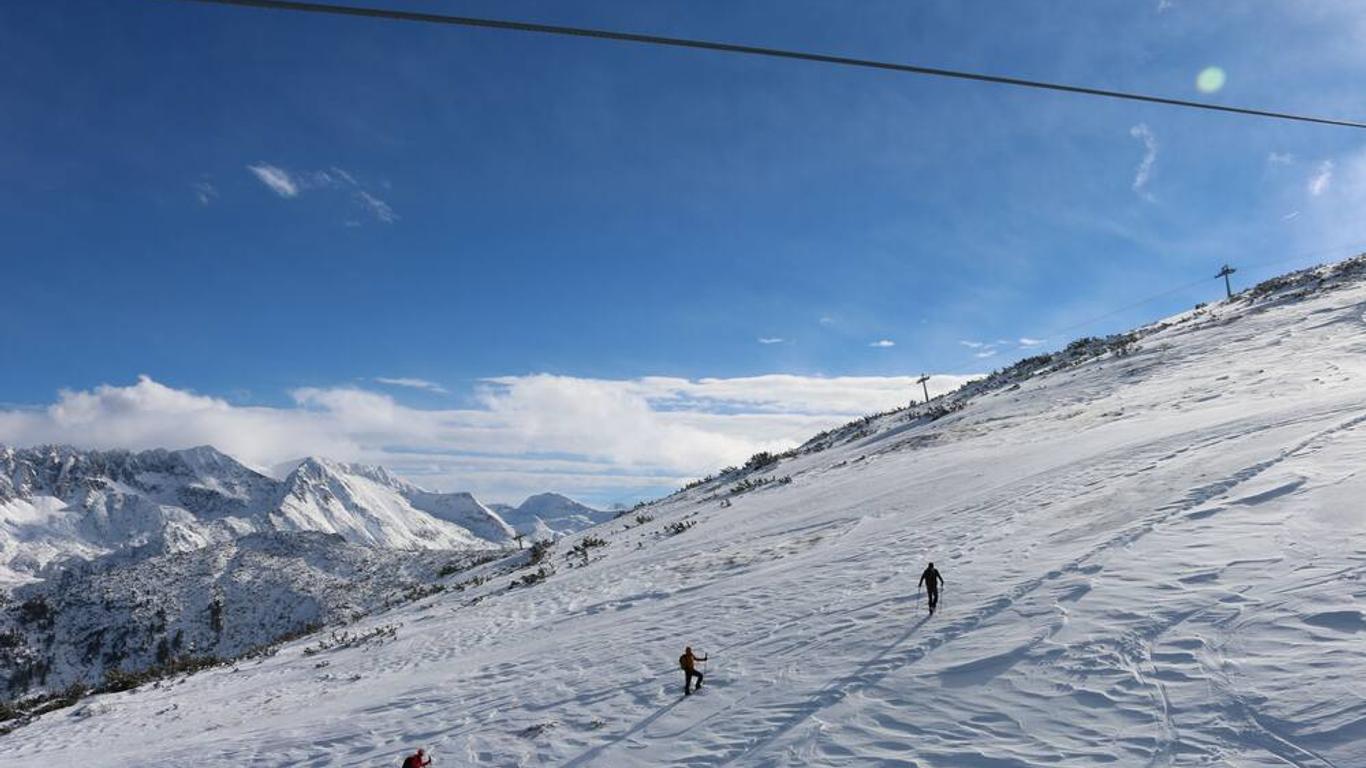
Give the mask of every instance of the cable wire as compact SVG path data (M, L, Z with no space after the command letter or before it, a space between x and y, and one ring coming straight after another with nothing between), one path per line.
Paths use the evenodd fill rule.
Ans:
M1044 90L1299 122L1366 129L1363 122L1165 97L1146 94L958 70L767 47L597 29L368 7L285 0L174 0L180 2L242 7L503 30L607 40L805 61Z

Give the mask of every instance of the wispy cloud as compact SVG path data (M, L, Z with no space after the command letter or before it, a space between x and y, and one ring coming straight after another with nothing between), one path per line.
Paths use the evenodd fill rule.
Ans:
M1280 217L1282 221L1289 221L1298 218L1301 214L1300 210L1295 210L1287 213Z
M291 391L292 405L275 407L234 405L227 400L169 387L145 376L128 386L104 385L85 391L63 391L44 408L0 406L0 443L19 445L65 443L94 448L179 448L209 444L262 469L310 454L383 465L434 489L474 491L492 500L519 500L527 494L556 488L604 498L651 492L741 461L759 450L785 450L821 431L864 414L904 405L920 391L914 377L818 377L779 375L723 379L647 378L614 380L532 375L489 379L477 389L473 406L456 409L425 409L406 406L384 393L356 387L304 388ZM943 394L973 377L933 376L928 383L932 395Z
M783 343L785 340L780 337L759 337L757 340L759 344L767 345Z
M191 185L196 198L202 206L209 206L218 196L218 192L215 186L210 182L206 180L200 180Z
M970 340L962 340L958 343L963 346L974 349L978 349L986 346L985 342Z
M436 383L425 379L404 377L376 377L375 381L379 383L394 386L425 390L435 393L444 394L448 393L447 389Z
M822 316L818 319L818 323L827 326L832 325L837 321L831 316L826 315Z
M283 198L295 198L308 191L329 190L348 192L354 206L373 220L383 223L393 223L398 217L390 204L376 195L352 173L335 166L323 170L307 171L291 171L266 163L246 166L248 170L263 184ZM348 226L360 224L352 219L344 223Z
M1267 164L1274 166L1286 166L1292 164L1295 158L1293 154L1273 152L1268 153L1266 160Z
M1019 346L1027 348L1031 347L1035 347L1043 344L1045 340L1026 337L1020 337L1018 341Z
M251 173L264 185L281 197L286 198L296 198L299 193L299 187L294 178L284 169L265 163L247 166L247 170Z
M1163 13L1175 7L1175 0L1158 0L1157 5L1157 13Z
M1325 160L1319 164L1314 174L1309 180L1307 184L1307 189L1310 195L1315 196L1319 196L1326 192L1330 187L1333 181L1334 165L1333 161L1329 160Z
M987 348L975 353L974 358L982 359L994 356L997 351L993 348Z
M889 348L895 346L895 341L888 339L882 339L869 343L868 347L879 348Z
M357 189L354 194L362 207L366 210L377 220L384 223L393 223L397 217L389 204L363 189Z
M1133 190L1145 199L1152 201L1154 197L1146 190L1153 175L1155 163L1158 155L1158 143L1154 134L1144 122L1130 128L1130 135L1140 141L1144 148L1144 155L1136 171L1132 184Z

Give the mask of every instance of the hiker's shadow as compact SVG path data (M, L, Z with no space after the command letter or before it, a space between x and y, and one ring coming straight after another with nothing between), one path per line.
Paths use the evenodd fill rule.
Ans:
M677 699L661 708L654 713L643 719L626 732L584 752L565 764L565 768L571 768L589 763L607 749L625 741L647 728L674 708L680 703L682 699Z

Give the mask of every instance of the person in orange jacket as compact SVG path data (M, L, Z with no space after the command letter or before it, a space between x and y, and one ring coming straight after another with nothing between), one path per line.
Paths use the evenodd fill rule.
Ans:
M696 661L707 661L707 656L698 657L694 655L691 646L685 648L685 652L679 659L680 668L685 672L685 695L690 695L692 691L692 679L695 677L697 681L695 687L698 688L702 687L704 675L696 670Z

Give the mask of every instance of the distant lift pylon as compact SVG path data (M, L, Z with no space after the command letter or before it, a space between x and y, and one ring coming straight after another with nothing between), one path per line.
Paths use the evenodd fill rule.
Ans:
M1230 275L1236 272L1237 269L1225 264L1217 274L1216 277L1223 277L1226 285L1226 296L1231 299L1232 295L1231 288L1231 284L1229 279Z

